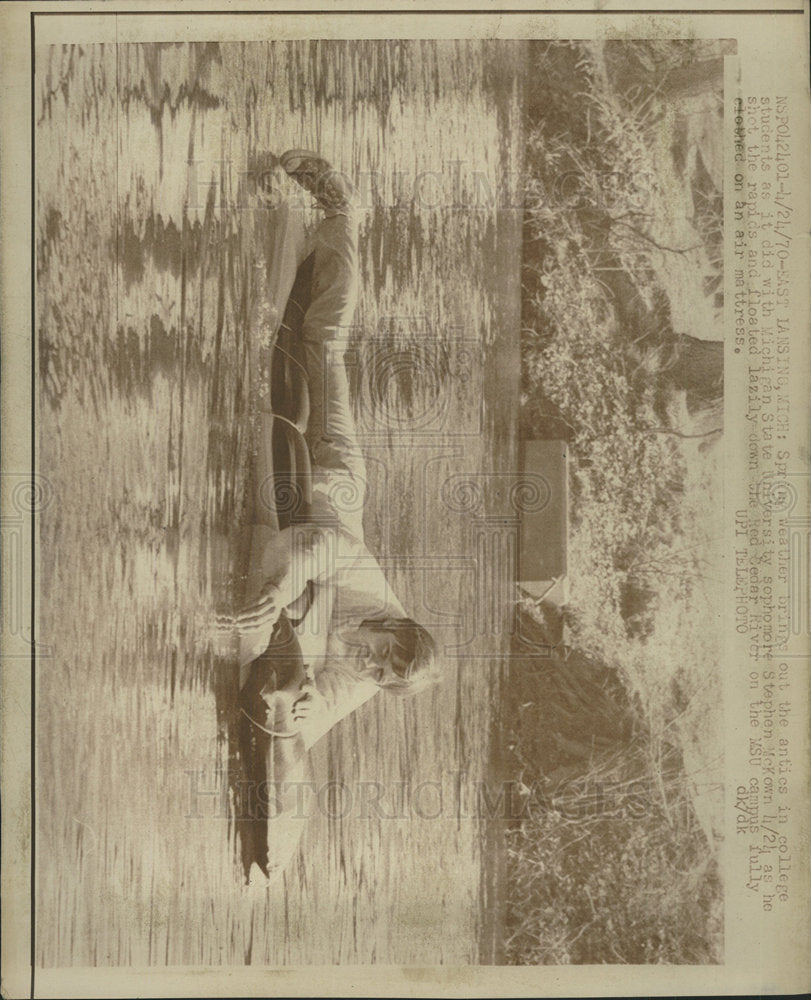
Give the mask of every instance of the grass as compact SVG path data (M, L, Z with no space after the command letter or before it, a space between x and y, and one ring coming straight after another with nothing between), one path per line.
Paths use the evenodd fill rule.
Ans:
M631 693L618 671L572 648L561 646L542 657L532 643L554 645L554 635L526 608L518 610L520 638L514 646L503 711L511 723L503 736L524 807L520 819L508 829L506 960L515 964L676 963L709 963L721 960L722 922L721 886L718 865L694 806L679 743L646 722L642 697Z
M718 599L721 467L717 452L723 384L721 344L714 339L720 309L722 204L711 151L689 138L698 114L713 122L720 93L718 47L696 50L693 42L634 43L624 57L613 43L539 43L535 48L535 90L528 103L522 355L522 431L531 436L562 436L568 441L570 460L569 602L562 613L524 601L504 700L505 741L513 774L528 808L509 832L507 961L518 963L702 963L722 961L722 893L717 856L721 836ZM685 87L683 69L698 57L707 69L702 93Z

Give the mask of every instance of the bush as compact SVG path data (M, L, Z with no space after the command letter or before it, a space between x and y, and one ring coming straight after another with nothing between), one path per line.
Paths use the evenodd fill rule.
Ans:
M709 963L722 961L723 922L719 869L692 804L679 748L649 728L641 701L629 692L614 669L554 642L544 622L526 607L520 610L503 704L504 738L510 771L524 797L522 816L507 829L507 899L505 960L517 964L591 964L609 962Z

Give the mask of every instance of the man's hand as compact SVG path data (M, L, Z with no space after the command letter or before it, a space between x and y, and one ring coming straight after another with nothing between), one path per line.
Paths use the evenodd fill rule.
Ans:
M318 690L313 681L309 679L301 685L301 693L293 703L292 711L294 722L309 722L326 711L327 707L326 699Z
M245 635L257 630L272 627L276 622L282 609L280 598L279 588L273 584L267 583L263 587L259 597L236 614L231 616L227 615L218 617L218 626L223 629L234 629L241 634Z

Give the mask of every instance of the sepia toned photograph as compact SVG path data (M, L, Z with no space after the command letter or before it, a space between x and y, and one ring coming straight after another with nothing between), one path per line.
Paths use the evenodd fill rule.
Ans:
M692 10L663 1L496 7L455 0L433 10L337 0L334 8L209 3L11 0L0 8L0 328L0 918L3 997L361 996L370 997L764 995L808 991L808 705L811 644L811 300L807 3L723 0Z
M389 965L711 965L724 962L724 763L722 682L724 381L724 63L737 49L729 38L619 38L607 40L280 39L243 41L37 44L34 78L37 637L50 651L35 662L34 956L37 967Z

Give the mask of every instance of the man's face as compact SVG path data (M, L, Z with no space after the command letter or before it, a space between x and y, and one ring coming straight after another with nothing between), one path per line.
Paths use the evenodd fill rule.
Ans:
M356 663L355 668L359 677L372 680L379 684L399 678L391 663L392 648L394 640L389 632L362 626L357 629L352 641L353 652L356 651Z

